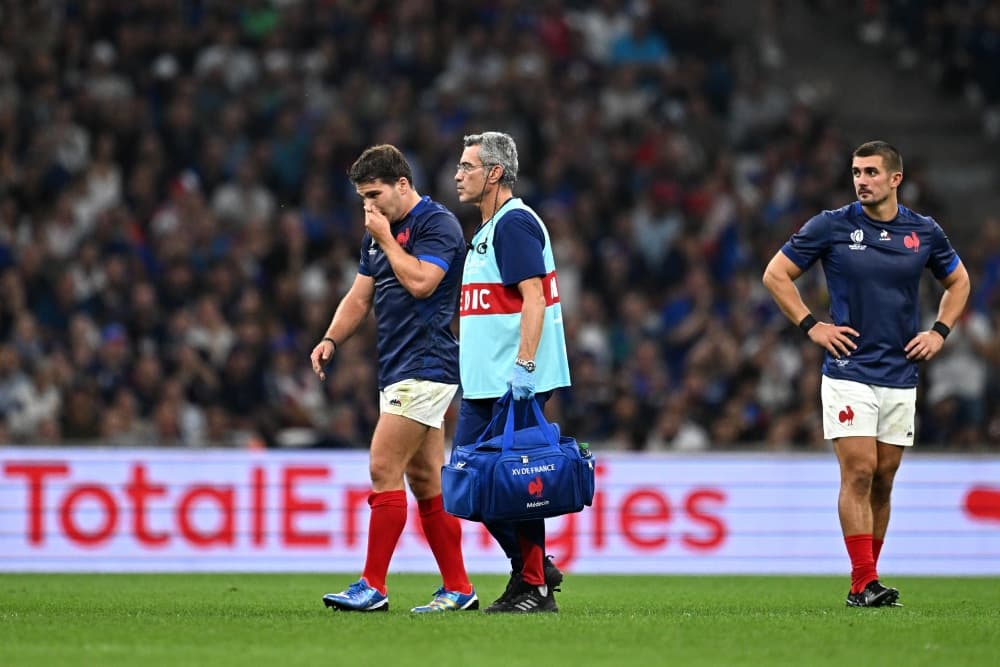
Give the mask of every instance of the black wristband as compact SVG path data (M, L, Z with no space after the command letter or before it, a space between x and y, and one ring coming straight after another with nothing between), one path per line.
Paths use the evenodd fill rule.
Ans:
M818 322L814 316L810 312L798 323L798 327L808 336L809 332Z
M930 330L937 332L943 339L947 339L947 338L950 333L951 329L946 325L940 321L935 321Z
M336 342L333 338L329 337L324 337L323 336L322 341L326 341L330 342L333 346L334 350L335 353L337 348L337 344Z

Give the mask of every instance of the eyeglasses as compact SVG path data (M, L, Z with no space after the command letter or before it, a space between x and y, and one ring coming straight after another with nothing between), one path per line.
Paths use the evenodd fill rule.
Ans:
M477 165L466 162L461 162L456 165L456 171L460 171L466 174L470 173L475 170L481 168L486 168L491 167L496 165L492 164L486 164L486 163Z

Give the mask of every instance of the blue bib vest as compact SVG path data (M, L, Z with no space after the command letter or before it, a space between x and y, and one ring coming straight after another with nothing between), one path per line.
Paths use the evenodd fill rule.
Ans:
M543 258L546 275L541 279L546 303L541 337L535 357L535 390L541 392L571 385L554 258L548 232L538 215L518 198L512 198L496 214L495 221L483 226L474 236L465 261L460 302L460 369L463 397L468 399L497 398L507 391L507 381L512 371L519 347L522 298L516 286L504 287L492 241L495 227L503 224L503 217L506 212L517 209L527 211L538 223L544 236Z

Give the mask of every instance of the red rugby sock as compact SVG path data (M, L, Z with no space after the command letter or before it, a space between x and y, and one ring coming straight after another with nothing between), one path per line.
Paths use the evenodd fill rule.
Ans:
M544 548L530 539L531 538L518 531L518 537L523 563L523 568L521 574L524 582L531 585L540 586L545 584L544 571Z
M456 591L467 595L473 590L465 569L461 545L461 526L458 519L444 511L442 498L440 494L432 498L418 501L422 529L437 563L442 576L444 588L449 591Z
M877 568L878 560L885 540L881 539L873 538L872 542L873 554L873 559Z
M399 538L405 526L407 515L407 504L406 493L403 489L377 493L371 492L368 501L371 508L366 559L363 575L369 585L383 594L387 593L385 582L390 561Z
M867 584L878 578L873 555L873 539L871 534L858 534L860 535L845 536L844 541L852 564L851 580L851 593L861 592Z

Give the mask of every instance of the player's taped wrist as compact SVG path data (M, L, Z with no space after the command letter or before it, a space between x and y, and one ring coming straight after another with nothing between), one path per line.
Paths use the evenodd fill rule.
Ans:
M809 332L818 322L816 318L810 313L809 313L798 323L798 327L808 336Z
M950 334L951 328L946 325L942 322L938 320L932 325L931 330L937 332L943 339L947 339L948 335Z

